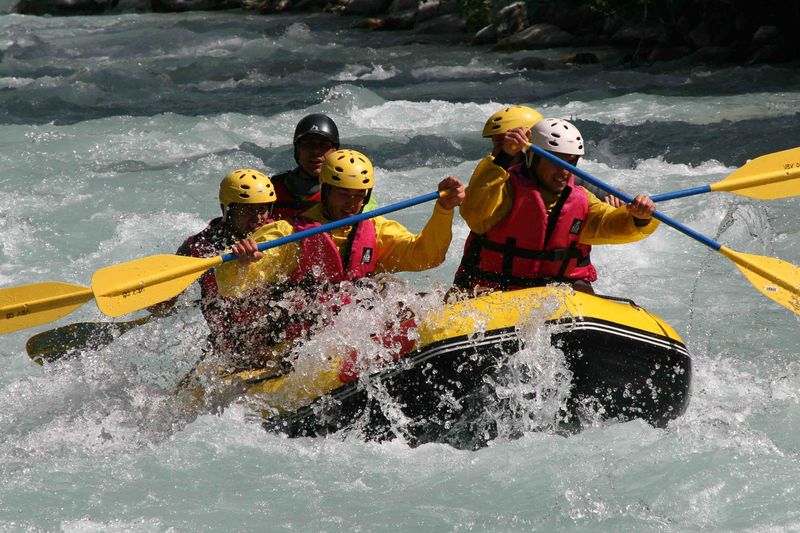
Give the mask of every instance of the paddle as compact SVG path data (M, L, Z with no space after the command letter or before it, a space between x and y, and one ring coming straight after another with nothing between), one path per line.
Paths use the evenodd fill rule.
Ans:
M120 316L166 300L179 294L195 281L202 273L209 269L236 258L234 254L231 253L212 258L199 258L171 255L157 255L103 268L94 273L92 280L92 289L98 306L103 313L113 317ZM258 249L262 251L341 227L351 225L366 219L402 209L440 198L440 192L433 192L424 195L299 232L268 242L259 244Z
M740 253L723 246L659 212L655 211L652 216L659 220L732 260L752 285L764 295L797 314L800 314L800 268L790 263L774 258ZM632 197L612 187L599 179L534 145L530 145L529 149L598 187L629 203L633 201Z
M43 332L33 336L26 342L26 350L30 358L41 366L44 361L53 362L75 353L82 349L89 348L95 349L113 342L115 338L129 330L149 322L154 315L148 315L131 321L123 322L85 322L71 324Z
M764 200L780 199L800 195L800 147L762 156L750 161L721 181L708 185L651 196L653 202L658 202L716 191L730 192L747 197Z
M123 322L85 322L71 324L42 332L31 337L26 344L26 349L29 356L34 362L41 365L43 361L53 362L76 353L83 349L95 349L111 343L118 337L128 331L156 319L171 315L177 310L174 306L170 311L162 315L155 315L151 314L137 319ZM190 305L195 306L200 305L201 300L193 300Z
M0 289L0 335L54 321L70 313L94 297L92 290L86 287L60 282L44 282L15 287Z

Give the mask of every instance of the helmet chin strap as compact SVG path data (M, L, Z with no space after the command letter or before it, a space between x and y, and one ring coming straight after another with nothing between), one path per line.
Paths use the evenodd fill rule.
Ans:
M536 159L536 153L530 150L529 150L525 152L525 156L526 166L531 169Z

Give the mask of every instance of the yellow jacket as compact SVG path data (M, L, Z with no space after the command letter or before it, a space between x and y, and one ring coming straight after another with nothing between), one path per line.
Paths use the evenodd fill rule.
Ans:
M413 234L400 223L378 216L371 219L375 226L376 234L376 272L422 271L440 265L444 260L452 238L452 223L454 211L442 208L437 203L427 224L419 234ZM258 261L247 264L234 260L217 267L215 273L220 294L224 296L240 296L255 288L285 281L299 265L299 246L296 241L264 251L264 257ZM280 220L257 229L251 236L257 242L266 242L294 234L294 228L286 221ZM352 226L347 226L328 232L341 252L346 242ZM322 214L321 204L308 209L304 216L324 224L329 222Z
M484 234L510 213L514 202L512 186L508 181L509 175L505 169L495 164L492 155L481 160L472 175L466 191L466 196L460 207L460 213L472 231L478 234ZM586 244L620 244L638 241L653 233L660 223L655 219L651 219L645 226L637 226L625 207L615 208L601 201L587 189L589 201L589 211L581 232L580 241ZM541 194L549 215L560 195L542 189Z

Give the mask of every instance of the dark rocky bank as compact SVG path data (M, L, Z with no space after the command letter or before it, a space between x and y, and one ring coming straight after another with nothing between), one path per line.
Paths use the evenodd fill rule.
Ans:
M800 15L800 1L763 0L759 2L739 0L456 0L139 0L137 10L158 12L239 9L268 13L325 11L355 18L353 27L374 31L408 31L414 39L488 46L493 51L531 50L562 47L587 49L567 57L560 63L632 66L682 59L693 62L719 65L793 62L800 58L800 33L796 28ZM17 13L39 15L83 15L113 12L119 0L22 0L14 7ZM559 64L532 57L522 66L530 68L556 68Z

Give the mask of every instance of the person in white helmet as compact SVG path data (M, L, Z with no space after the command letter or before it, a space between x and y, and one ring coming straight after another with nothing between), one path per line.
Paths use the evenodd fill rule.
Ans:
M541 114L527 106L518 105L506 107L494 113L487 121L484 127L483 136L492 139L492 150L491 155L496 158L496 163L506 169L523 162L523 152L518 152L516 156L509 158L502 158L504 137L507 132L513 129L524 135L537 123L543 118ZM575 176L575 183L585 188L603 201L615 207L624 205L623 201L602 189L584 181L580 177Z
M563 119L541 119L529 130L519 127L506 131L500 141L501 151L480 161L471 178L460 211L471 231L454 282L456 288L467 290L483 289L508 290L559 282L572 284L575 289L591 293L591 266L581 244L619 244L637 241L651 234L659 224L651 217L656 206L648 196L637 195L632 203L616 208L599 200L593 193L575 183L575 178L569 171L529 151L521 164L509 164L529 142L576 166L585 150L583 137L575 126Z
M513 157L506 156L503 151L503 144L508 132L514 130L513 136L525 135L529 139L529 131L539 122L543 119L542 114L527 106L510 106L501 109L494 113L487 121L484 127L483 136L491 138L492 142L492 150L491 154L495 159L495 163L507 170L512 166L524 163L524 152L520 151ZM593 185L586 182L576 175L575 185L581 186L604 202L614 207L619 207L625 204L622 200ZM589 284L597 280L597 272L591 261L591 244L579 243L577 247L585 258L585 264L583 281Z

